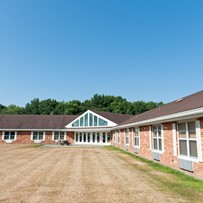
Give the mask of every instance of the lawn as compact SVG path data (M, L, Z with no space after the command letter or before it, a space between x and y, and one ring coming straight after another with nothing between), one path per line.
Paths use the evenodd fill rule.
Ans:
M124 151L116 149L112 147L108 148L76 148L66 147L48 148L37 145L17 145L10 144L6 145L0 145L0 202L10 203L37 202L52 202L56 203L75 202L137 202L203 202L203 198L202 181L186 176L183 174L150 162L140 159L133 155Z

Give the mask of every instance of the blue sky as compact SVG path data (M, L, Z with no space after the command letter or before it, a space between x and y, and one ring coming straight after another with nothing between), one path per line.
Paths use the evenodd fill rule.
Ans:
M142 100L147 101L168 102L193 93L202 90L203 66L203 0L198 0L95 0L7 0L0 0L0 103L5 105L14 104L23 106L34 98L45 99L51 98L60 101L68 101L76 99L83 101L90 98L95 94L121 96L130 101Z

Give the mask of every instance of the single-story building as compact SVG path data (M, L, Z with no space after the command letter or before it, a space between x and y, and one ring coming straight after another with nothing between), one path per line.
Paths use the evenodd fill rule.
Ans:
M105 112L102 112L89 110L79 116L61 115L0 115L0 143L56 143L60 140L66 140L70 143L75 144L110 145L110 144L136 154L145 158L154 160L176 169L185 170L192 173L195 177L203 178L203 91L201 91L186 97L184 97L172 102L154 109L135 116Z

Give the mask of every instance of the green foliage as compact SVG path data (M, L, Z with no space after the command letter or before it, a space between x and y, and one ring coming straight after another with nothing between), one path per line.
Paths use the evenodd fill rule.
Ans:
M157 103L152 101L148 102L140 101L130 102L120 96L116 97L115 96L103 95L96 94L89 100L85 100L83 103L77 100L73 100L68 102L59 102L53 99L39 100L39 98L34 98L31 102L26 104L25 107L19 107L15 105L10 105L7 107L1 104L0 105L0 114L25 114L46 115L77 115L82 113L89 109L101 111L104 111L118 113L133 115L139 114L157 107L164 104L163 102Z

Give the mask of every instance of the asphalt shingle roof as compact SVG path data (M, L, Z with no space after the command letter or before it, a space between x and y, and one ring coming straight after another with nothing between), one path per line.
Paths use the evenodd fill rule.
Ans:
M64 129L67 124L74 120L77 116L73 115L0 115L0 129Z
M151 110L140 114L135 116L134 116L121 124L120 124L121 126L124 125L130 124L142 121L155 118L157 117L166 116L168 115L182 112L199 108L203 107L203 91L201 91L191 95L181 98L169 103Z

